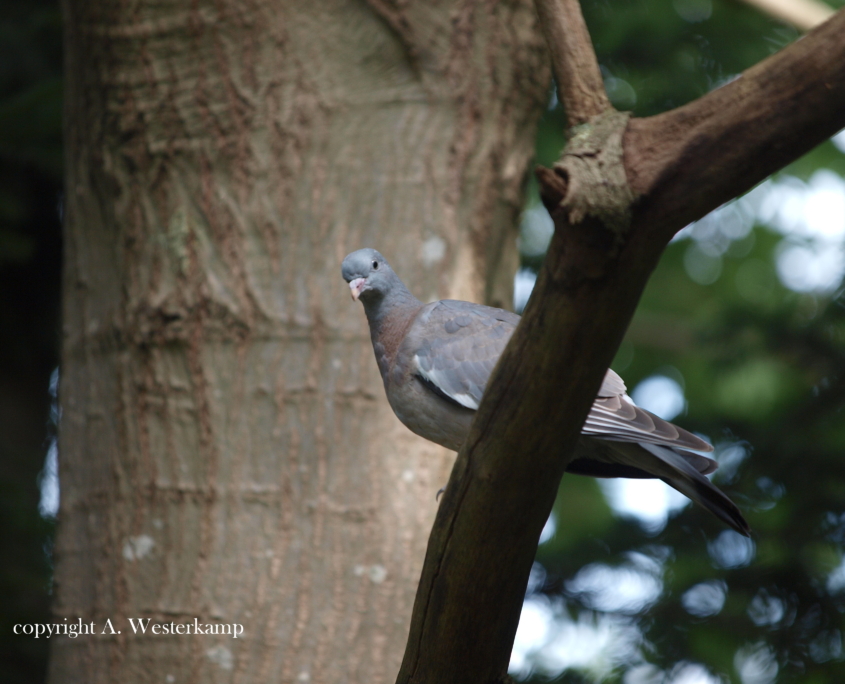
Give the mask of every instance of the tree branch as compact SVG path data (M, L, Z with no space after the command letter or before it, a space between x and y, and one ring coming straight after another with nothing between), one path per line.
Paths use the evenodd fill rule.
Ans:
M742 0L748 4L776 19L786 22L805 32L812 29L828 19L835 13L834 9L819 0Z
M592 110L592 125L577 132L553 171L540 171L541 192L555 222L555 233L527 309L491 378L468 439L456 461L429 542L399 682L485 683L504 681L537 540L553 504L560 480L577 442L582 425L649 276L673 232L807 151L845 124L845 13L841 12L828 23L746 73L740 79L678 110L639 121L606 109L577 109L580 122ZM546 22L550 42L556 42L554 31L568 32L567 24ZM582 102L577 88L569 93L575 103Z
M684 106L653 117L631 120L625 135L625 168L632 192L640 198L636 217L667 242L678 229L745 191L836 133L845 123L845 9L801 39L744 72L739 78Z
M578 0L535 0L535 5L552 57L552 62L560 99L564 106L570 128L585 123L595 116L611 109L589 33L584 20Z

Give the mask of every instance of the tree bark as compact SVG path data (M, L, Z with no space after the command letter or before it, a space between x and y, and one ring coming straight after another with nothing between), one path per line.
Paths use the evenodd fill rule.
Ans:
M50 682L385 682L397 672L438 487L445 483L452 455L411 435L397 423L383 397L363 314L348 298L338 268L345 253L366 245L383 251L421 299L449 296L506 304L515 260L514 231L537 119L546 98L549 72L531 3L446 2L433 5L329 0L309 4L223 1L188 5L66 0L66 178L60 452L62 494L56 550L54 618L95 623L97 635L51 640ZM128 620L244 626L243 636L153 636L134 633Z

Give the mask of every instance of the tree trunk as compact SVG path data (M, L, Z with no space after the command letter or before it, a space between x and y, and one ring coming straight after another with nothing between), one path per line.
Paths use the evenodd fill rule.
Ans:
M399 425L384 400L363 313L349 298L338 267L345 253L366 245L381 249L421 299L449 296L506 303L516 259L515 228L523 182L549 80L544 49L530 2L480 3L315 2L114 3L66 0L66 162L67 166L60 453L62 495L56 551L55 621L94 623L95 636L52 638L51 682L383 682L396 677L439 487L446 482L453 454L418 439ZM151 635L152 624L196 624L243 626L243 635ZM151 619L146 635L135 633L130 620Z

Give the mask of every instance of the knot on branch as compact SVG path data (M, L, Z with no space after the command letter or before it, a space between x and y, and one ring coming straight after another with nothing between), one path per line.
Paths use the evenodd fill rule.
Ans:
M607 263L620 253L631 224L631 209L635 196L628 184L623 155L623 137L631 114L611 110L597 116L585 124L576 127L558 162L550 169L536 169L541 196L555 223L556 231L547 260L552 276L556 279L564 277L568 280L600 277L606 271Z
M555 174L567 178L567 192L559 206L566 212L568 221L572 225L580 223L588 216L596 218L621 241L630 224L631 208L634 196L628 185L623 156L623 138L631 113L622 113L611 110L596 117L586 124L576 127L560 159L554 166Z

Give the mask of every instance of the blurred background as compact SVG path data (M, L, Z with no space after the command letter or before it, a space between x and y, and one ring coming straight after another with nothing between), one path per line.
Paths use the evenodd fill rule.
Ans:
M721 466L713 480L741 506L755 533L750 541L727 529L660 482L564 478L556 508L545 529L530 582L511 663L511 674L518 680L639 684L771 684L775 682L845 683L845 378L845 136L844 132L745 195L684 230L668 247L614 363L637 403L713 442ZM61 242L61 16L55 1L33 0L0 6L0 559L0 682L43 682L48 641L12 636L13 624L48 620L52 534L58 499L55 444ZM735 0L585 0L582 4L614 106L645 117L682 104L716 87L800 36L799 29ZM520 232L522 267L515 280L516 308L524 307L553 228L530 180ZM537 163L551 165L563 145L564 117L552 87L537 141Z
M0 682L37 684L45 679L47 640L17 637L12 632L14 624L45 621L49 618L50 558L56 500L41 502L40 482L56 482L43 476L48 452L52 454L52 467L55 474L55 449L50 449L55 432L55 410L51 413L51 378L58 366L61 247L60 201L62 180L61 87L62 30L58 2L41 0L15 1L0 2L0 560Z

